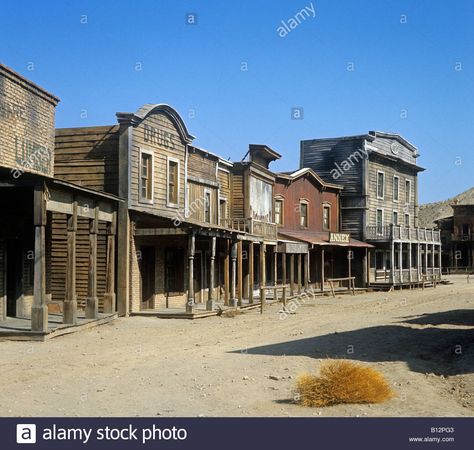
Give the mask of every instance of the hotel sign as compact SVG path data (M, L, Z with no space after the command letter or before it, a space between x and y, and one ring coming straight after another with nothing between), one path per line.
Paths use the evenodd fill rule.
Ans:
M332 233L332 231L329 235L329 242L332 243L343 243L347 244L350 243L350 234L342 233Z

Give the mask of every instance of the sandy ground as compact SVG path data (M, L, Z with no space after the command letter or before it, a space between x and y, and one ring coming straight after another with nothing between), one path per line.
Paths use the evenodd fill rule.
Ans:
M235 317L216 317L191 321L135 317L118 320L111 324L42 343L0 342L0 412L7 416L384 416L474 416L474 280L468 285L465 277L454 277L455 284L434 289L367 294L308 300L297 308L295 313L282 318L279 305L269 306L262 317L258 311L248 311ZM301 407L294 402L295 379L304 372L316 372L324 358L348 358L375 367L384 373L396 391L397 397L385 403L376 405L342 405L318 409Z

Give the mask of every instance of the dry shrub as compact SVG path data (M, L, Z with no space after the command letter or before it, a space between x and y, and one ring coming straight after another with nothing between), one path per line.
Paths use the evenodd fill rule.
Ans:
M381 403L393 397L394 393L390 386L381 373L370 367L344 360L329 360L324 362L321 368L319 377L306 374L301 376L297 381L297 392L299 395L299 401L303 406L318 407L327 406L344 403Z

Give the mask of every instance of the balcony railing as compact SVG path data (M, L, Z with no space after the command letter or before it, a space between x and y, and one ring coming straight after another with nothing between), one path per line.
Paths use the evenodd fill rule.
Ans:
M389 225L387 226L368 226L366 229L366 236L367 240L378 241L384 241L399 240L416 242L441 243L440 230L407 227L399 225Z
M474 233L453 233L451 236L452 241L474 241Z
M251 218L227 218L221 220L221 225L234 230L251 234L262 237L266 239L276 240L278 235L278 228L277 224L273 223L266 222Z

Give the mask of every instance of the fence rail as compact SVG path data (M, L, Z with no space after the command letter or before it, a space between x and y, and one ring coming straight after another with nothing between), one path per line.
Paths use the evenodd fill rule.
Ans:
M265 238L267 239L276 240L278 235L278 228L277 224L269 222L261 221L256 219L250 218L228 218L221 220L221 225L228 228L242 232L244 232Z
M367 240L377 241L400 240L415 242L423 242L441 244L441 238L439 230L420 228L415 228L396 225L389 225L385 226L370 226L366 227L366 234Z

